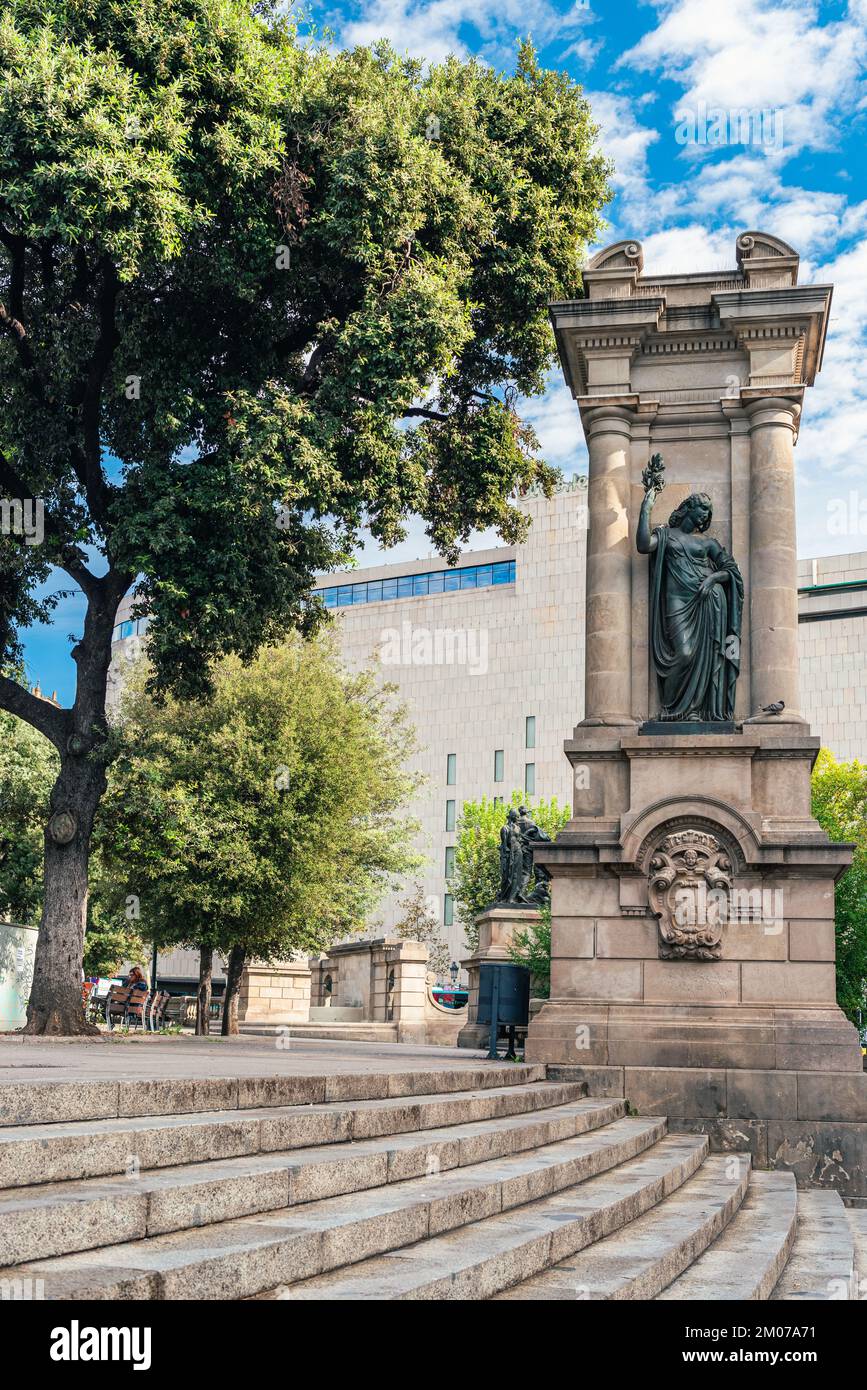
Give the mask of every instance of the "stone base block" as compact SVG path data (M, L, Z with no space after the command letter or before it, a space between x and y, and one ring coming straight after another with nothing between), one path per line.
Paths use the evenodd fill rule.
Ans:
M270 965L254 963L247 966L243 972L239 995L238 1012L239 1024L244 1032L244 1024L249 1030L260 1025L276 1028L309 1020L311 973L306 961L291 961Z
M848 1199L867 1199L867 1074L786 1070L669 1067L548 1065L548 1079L585 1082L591 1097L623 1096L639 1114L667 1115L671 1132L707 1133L713 1152L749 1150L757 1167L783 1169L793 1173L799 1186L832 1188Z
M836 1006L784 1007L769 1005L637 1004L550 999L531 1022L526 1051L527 1061L588 1066L730 1068L853 1073L863 1070L858 1033Z

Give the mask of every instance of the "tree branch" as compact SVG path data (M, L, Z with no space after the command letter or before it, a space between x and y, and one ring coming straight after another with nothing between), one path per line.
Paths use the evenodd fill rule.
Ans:
M274 341L273 350L280 357L286 356L292 353L302 351L314 338L317 324L308 322L298 326L283 337Z
M95 597L98 593L99 580L88 568L83 553L64 538L58 519L51 509L46 508L43 500L44 518L46 525L46 539L55 541L57 548L57 565L77 583L88 597ZM0 484L8 496L23 499L31 496L31 488L0 453Z
M98 337L88 366L82 404L84 450L73 453L73 466L84 490L91 513L95 520L104 526L108 499L108 491L101 464L100 411L103 383L113 354L119 340L115 319L119 283L114 265L106 258L103 262L103 274L96 304L99 323Z
M13 313L9 312L4 304L0 302L0 327L10 333L14 340L22 364L28 374L30 390L40 405L45 403L44 389L38 375L24 325Z
M14 320L20 320L23 316L23 308L26 242L23 236L11 232L0 223L0 241L6 248L9 253L11 262L10 293L10 312Z
M449 413L437 411L422 407L409 407L403 413L403 418L416 417L421 417L432 420L444 422L450 419Z
M0 675L0 708L19 717L49 739L60 752L64 752L70 724L70 712L34 695L23 686L8 677Z

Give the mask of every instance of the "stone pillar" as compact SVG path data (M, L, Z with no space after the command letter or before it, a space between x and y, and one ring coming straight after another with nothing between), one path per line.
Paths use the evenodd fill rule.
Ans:
M631 692L631 578L632 560L628 516L631 412L625 407L607 406L590 409L583 418L589 453L588 507L589 521L587 548L585 713L583 724L633 724Z
M425 1030L426 979L429 952L427 946L418 942L385 938L374 943L372 955L373 973L373 987L371 1005L371 1021L397 1024L397 1041L413 1041L424 1042Z
M796 423L801 409L796 401L767 396L747 402L745 407L749 420L750 444L750 637L751 715L761 719L762 707L782 699L785 703L784 719L800 719L798 654L797 561L793 446Z
M253 964L244 968L240 987L238 1009L239 1027L241 1031L264 1032L295 1023L308 1023L310 1014L311 972L306 959L273 965Z
M510 948L516 929L538 922L540 914L536 907L490 907L475 918L479 931L479 943L475 952L461 962L468 975L468 1009L466 1022L456 1040L459 1047L479 1048L487 1046L491 1025L478 1025L478 1011L480 964L485 961L510 960Z

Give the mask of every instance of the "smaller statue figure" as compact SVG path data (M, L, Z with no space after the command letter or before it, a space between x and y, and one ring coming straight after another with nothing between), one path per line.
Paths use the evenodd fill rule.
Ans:
M500 882L497 903L526 903L527 899L523 896L524 872L523 843L518 823L518 812L512 807L508 812L506 821L501 830L499 854L500 862Z
M522 893L527 894L530 876L534 877L534 887L527 900L539 905L546 905L550 900L550 886L551 876L548 870L541 865L535 863L533 850L536 844L551 843L551 837L532 820L528 808L522 805L519 809L518 825L522 836L524 877L522 888Z
M500 834L500 882L497 902L537 907L548 902L550 895L550 873L541 866L534 864L533 848L535 844L550 843L550 838L532 819L526 806L522 806L518 809L510 808ZM535 879L532 893L528 892L530 877Z

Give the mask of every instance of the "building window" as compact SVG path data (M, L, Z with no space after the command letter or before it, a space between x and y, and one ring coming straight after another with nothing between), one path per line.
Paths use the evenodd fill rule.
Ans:
M494 759L494 782L500 782L504 780L504 750L495 750Z
M447 785L456 785L456 754L451 753L447 755L447 774L446 781Z
M525 722L525 747L532 750L536 745L536 720L535 716L527 716Z
M525 793L531 795L535 794L535 763L527 763L525 766L524 789Z
M497 796L495 795L493 799L493 803L495 807L502 805L504 800L503 796Z
M445 926L453 926L454 912L453 898L452 894L448 893L444 897L444 906L443 921Z
M446 879L449 880L454 877L455 867L455 847L451 846L445 848L445 861L444 870Z
M126 620L116 625L112 631L112 642L128 639L133 636L142 636L147 632L149 621L148 616L135 620Z
M312 595L321 598L327 608L351 606L413 596L419 596L512 583L516 581L516 562L511 560L486 565L468 566L404 576L392 580L365 581L339 586L334 585L314 590Z
M455 827L455 800L446 800L446 831L454 831Z

